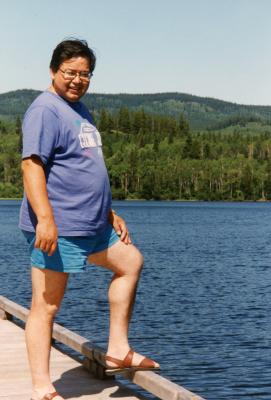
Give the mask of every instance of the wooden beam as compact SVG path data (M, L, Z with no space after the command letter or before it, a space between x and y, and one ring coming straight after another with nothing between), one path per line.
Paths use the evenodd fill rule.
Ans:
M160 399L167 400L204 400L203 398L195 394L163 377L162 376L150 371L139 371L133 374L130 374L129 379L134 383L138 385L156 396Z
M161 376L151 371L136 371L138 372L124 374L124 377L130 380L147 391L153 394L162 400L204 400L203 398L197 395ZM84 366L98 377L104 380L105 376L105 370L96 360L103 357L105 352L104 350L82 336L71 331L56 323L54 323L53 332L53 338L85 356L83 363ZM2 296L0 296L0 318L9 319L13 316L25 322L27 318L29 311L25 308Z

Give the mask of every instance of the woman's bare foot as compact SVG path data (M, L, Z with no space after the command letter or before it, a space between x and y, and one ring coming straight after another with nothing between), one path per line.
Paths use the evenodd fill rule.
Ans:
M129 348L124 350L111 350L106 353L106 356L114 358L120 361L124 360L130 350ZM132 353L131 366L132 367L136 367L140 365L140 364L146 357L138 353L134 352ZM109 367L114 367L118 368L119 366L118 364L113 361L106 359L106 365ZM154 369L155 368L159 368L160 366L158 363L153 360L147 360L152 361Z
M51 384L48 388L48 386L40 388L37 388L33 389L32 394L31 400L64 400L64 398L58 394L56 396L56 390Z

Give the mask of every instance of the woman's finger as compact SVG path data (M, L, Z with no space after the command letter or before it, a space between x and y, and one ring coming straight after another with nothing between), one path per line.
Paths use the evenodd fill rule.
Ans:
M121 228L121 236L120 238L123 242L124 240L125 239L128 232L126 227L124 224Z
M132 243L131 238L129 233L128 231L127 238L127 244L131 244Z
M52 256L52 255L55 251L57 247L57 243L56 241L52 243L48 251L48 256Z
M41 240L40 243L39 247L41 251L42 250L44 253L46 251L47 241L45 240Z
M34 244L35 249L36 248L40 248L40 240L37 236Z
M45 252L49 254L49 252L53 243L53 242L51 239L50 241L46 241L46 243L44 251Z

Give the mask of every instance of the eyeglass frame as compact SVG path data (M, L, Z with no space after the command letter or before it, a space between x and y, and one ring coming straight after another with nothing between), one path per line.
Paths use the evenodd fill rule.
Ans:
M78 75L80 79L81 80L90 81L90 80L93 75L93 73L92 72L88 72L88 77L80 75L83 73L86 73L83 71L77 71L75 72L74 73L74 77L67 78L66 79L64 75L64 79L70 80L74 80ZM60 68L59 67L59 71L63 73L65 75L67 71L69 71L69 69L63 70ZM73 72L71 69L70 71Z

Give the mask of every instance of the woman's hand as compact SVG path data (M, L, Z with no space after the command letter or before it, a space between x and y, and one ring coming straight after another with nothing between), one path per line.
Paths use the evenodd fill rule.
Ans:
M36 228L36 233L35 248L37 248L45 252L50 256L54 253L57 247L57 243L58 233L57 228L53 219L49 219L39 220L37 225Z
M109 217L109 221L112 225L116 232L119 237L120 235L120 240L126 244L128 244L127 245L132 243L127 226L126 225L125 221L112 210L110 210Z

